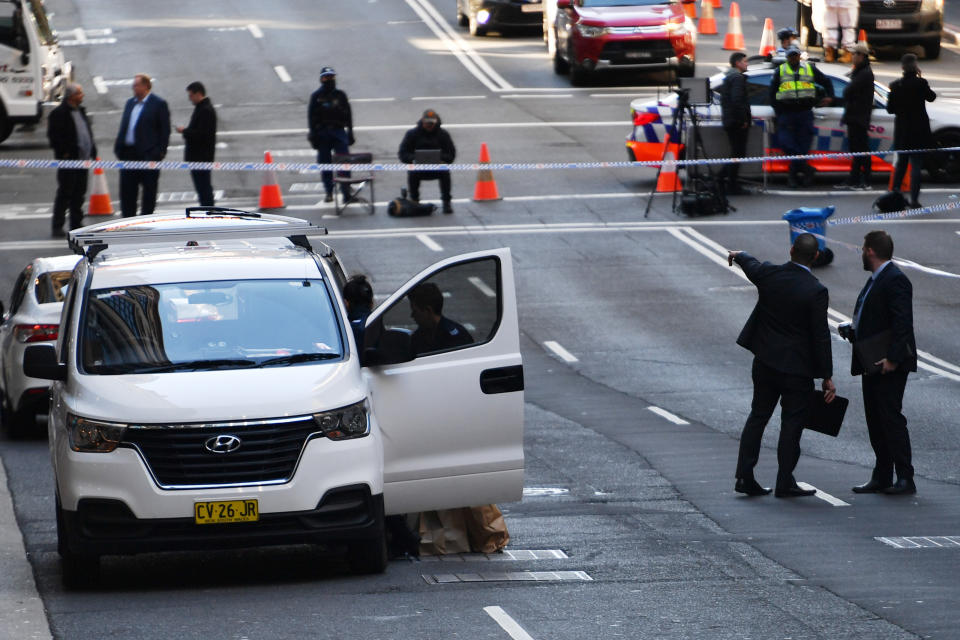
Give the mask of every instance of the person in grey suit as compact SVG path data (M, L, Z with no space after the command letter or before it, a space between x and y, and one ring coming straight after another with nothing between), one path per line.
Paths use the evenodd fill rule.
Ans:
M133 81L133 96L126 103L114 147L116 158L125 161L161 161L165 158L171 129L169 109L166 101L151 92L152 84L151 78L145 74L136 74ZM156 204L159 176L159 169L121 169L120 174L120 196L122 217L136 216L138 194L142 185L142 197L141 214L152 215Z
M902 412L902 401L909 372L918 371L912 312L912 283L893 261L893 240L884 230L867 232L862 247L863 268L872 274L858 296L855 306L851 331L844 331L840 334L853 341L855 347L851 365L851 375L861 375L865 415L871 444L876 460L870 481L852 488L857 493L915 494L916 490L907 421ZM886 341L885 331L890 333L884 357L873 363L859 361L856 344L870 339ZM871 364L879 368L878 372L868 374L866 370ZM898 479L893 482L894 470Z
M803 489L797 485L793 473L799 459L803 423L815 378L822 378L825 402L832 402L837 391L832 381L832 357L830 333L827 321L828 291L811 272L810 268L819 253L817 238L808 232L797 236L790 250L791 261L781 265L759 261L745 252L729 251L727 264L737 263L758 290L759 299L736 342L753 353L752 377L754 388L751 409L741 435L736 474L735 491L753 496L765 495L771 492L756 481L753 470L758 461L764 430L779 400L781 407L781 426L777 454L779 468L774 495L782 498L814 495L815 490Z

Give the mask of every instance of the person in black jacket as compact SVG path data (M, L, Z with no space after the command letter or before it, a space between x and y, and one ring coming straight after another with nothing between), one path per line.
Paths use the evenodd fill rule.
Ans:
M836 391L832 378L832 360L831 341L827 319L828 291L811 272L810 268L818 254L818 242L814 234L804 233L797 236L790 250L791 261L781 265L760 262L742 251L729 251L727 264L737 263L758 290L759 300L736 342L753 353L752 377L754 388L751 409L741 436L736 474L735 491L749 495L764 495L771 492L756 481L753 470L758 461L764 429L779 400L781 407L781 426L777 455L779 467L775 492L775 497L796 497L813 495L815 491L800 488L792 475L800 456L800 441L810 393L814 388L814 378L822 378L825 402L832 402Z
M848 143L850 152L865 152L870 150L868 133L874 102L874 75L870 65L868 46L863 43L857 43L852 50L853 69L850 75L850 81L843 93L844 109L840 124L845 124L847 128ZM866 190L870 188L871 161L873 157L865 155L851 158L851 171L848 178L838 187Z
M398 156L402 163L412 164L415 160L415 151L420 150L439 150L443 164L450 164L455 160L456 150L450 134L442 128L442 123L437 112L428 108L423 114L416 126L406 132L399 147ZM439 180L444 213L453 213L451 201L451 179L449 170L409 171L407 175L409 196L413 201L419 201L419 189L421 180Z
M867 483L852 488L857 493L915 494L916 490L907 421L902 412L902 401L909 372L917 371L917 353L913 326L912 303L912 283L893 261L893 240L884 230L866 233L862 247L863 268L872 274L858 296L853 313L852 333L845 334L854 344L851 375L861 375L864 409L870 440L876 459L871 478ZM881 336L886 332L890 333L884 357L877 362L861 362L857 354L856 343ZM879 373L867 374L865 370L869 364L879 365ZM897 482L892 481L896 470Z
M935 101L936 93L931 90L927 81L922 78L915 54L908 53L901 58L903 77L891 83L886 110L895 115L894 130L894 149L898 150L893 179L894 190L899 192L909 163L910 169L910 206L916 208L922 207L918 200L920 188L924 153L899 153L904 150L930 148L933 143L928 115L926 111L925 102Z
M195 107L187 127L178 126L176 130L184 136L185 141L184 160L188 162L213 162L215 157L217 118L215 108L210 100L202 83L195 81L186 86L188 98ZM210 170L191 170L191 177L197 193L200 206L214 207L214 198Z
M749 131L752 124L751 108L748 97L746 71L748 67L747 56L741 52L735 52L729 57L730 67L726 72L720 90L722 117L722 124L728 138L731 149L731 158L745 158ZM724 167L723 174L726 184L726 193L732 195L740 195L749 193L738 182L740 163L730 163Z
M336 87L336 71L331 67L323 67L320 76L320 87L311 94L308 110L308 138L313 148L317 150L317 163L328 164L332 163L332 154L349 154L349 146L354 144L352 113L347 94ZM325 202L333 202L333 171L324 170L321 175L325 190ZM340 189L348 201L352 196L348 185L344 184Z
M82 160L95 159L98 154L89 120L81 104L84 98L84 93L81 85L71 83L66 86L63 101L49 114L47 135L56 159L65 160ZM62 238L65 234L63 226L68 208L70 215L70 229L82 227L83 207L88 181L89 169L73 169L59 168L57 172L57 189L53 207L52 236Z

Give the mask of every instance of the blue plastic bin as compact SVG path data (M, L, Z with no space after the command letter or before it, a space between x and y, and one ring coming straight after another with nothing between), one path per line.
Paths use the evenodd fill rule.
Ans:
M790 240L791 246L799 234L809 232L817 236L820 253L813 266L820 266L830 263L833 257L833 253L826 245L826 220L836 211L834 206L820 208L803 207L790 210L781 216L790 224Z

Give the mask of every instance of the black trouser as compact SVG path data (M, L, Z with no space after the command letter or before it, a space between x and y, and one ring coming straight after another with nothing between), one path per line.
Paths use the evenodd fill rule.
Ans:
M211 179L211 170L191 170L191 176L199 201L199 206L214 207L214 197Z
M873 477L879 484L891 484L894 469L898 478L913 479L914 471L911 461L911 448L906 418L902 413L902 400L909 372L896 370L886 374L862 375L862 389L865 415L870 441L876 457Z
M754 389L751 410L741 435L736 474L737 479L752 479L754 466L758 463L764 430L779 400L781 408L781 425L777 455L779 468L776 486L782 490L795 485L793 473L800 456L800 441L803 430L803 421L806 414L809 393L814 387L812 378L784 373L774 369L754 358L752 370Z
M70 229L82 227L83 211L83 204L87 190L89 169L57 169L57 188L53 208L53 216L52 225L53 229L62 229L68 208L70 215Z
M908 163L910 167L910 200L911 204L918 201L921 182L921 176L923 165L924 153L918 153L908 154L898 151L893 180L893 191L900 191L901 185L906 174Z
M870 181L872 156L866 155L852 158L849 181L851 185L862 184L867 185ZM856 124L847 124L849 147L850 151L854 153L859 152L865 152L869 151L869 139L867 126Z
M730 157L735 158L741 158L745 157L749 133L749 127L737 126L731 127L724 127L731 148ZM727 181L728 185L734 185L737 183L740 167L740 163L731 163L724 166L723 174Z
M120 190L121 212L123 217L135 216L137 212L137 200L139 188L142 184L141 215L151 215L155 209L160 171L148 169L125 169L120 171Z
M407 176L408 180L408 185L409 197L414 200L419 200L420 188L420 182L424 180L439 180L439 184L442 202L450 202L451 198L451 181L450 172L446 170L438 170L436 171L409 171Z

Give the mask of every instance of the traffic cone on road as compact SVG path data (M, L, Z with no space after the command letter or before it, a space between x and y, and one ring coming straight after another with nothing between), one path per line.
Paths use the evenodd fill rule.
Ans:
M740 10L737 2L732 2L730 6L729 21L728 30L725 36L723 47L724 50L729 50L740 51L745 50L745 45L744 36L742 30Z
M776 44L774 32L774 24L772 18L766 18L763 28L758 55L765 56L773 54L776 50Z
M683 5L684 13L693 20L697 19L696 3L693 1Z
M108 190L108 184L103 169L98 167L94 169L93 187L91 193L87 214L91 216L108 215L112 215L114 212ZM100 161L99 157L95 160Z
M665 142L664 152L661 159L661 169L658 178L656 188L656 192L682 192L682 184L677 172L675 151L676 145L671 145L669 135L666 135Z
M860 29L858 36L858 44L862 44L868 47L869 51L869 44L867 40L867 35L865 29Z
M698 26L698 32L702 35L717 35L718 33L711 0L702 0L701 9L701 17Z
M711 4L713 9L721 9L722 7L722 0L712 0Z
M273 209L285 207L275 171L270 167L264 173L259 200L259 209ZM271 152L266 151L264 155L264 160L265 164L269 165L273 164Z
M488 168L479 168L473 198L474 201L480 201L501 200L497 187L492 175L492 171ZM487 144L482 142L479 161L482 165L490 163L490 157Z

